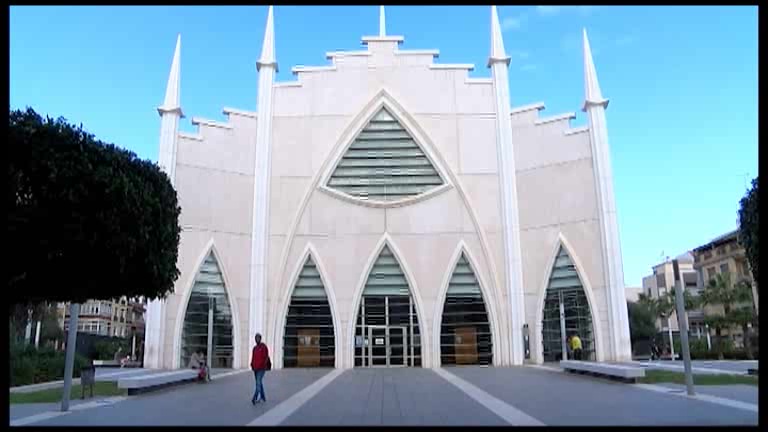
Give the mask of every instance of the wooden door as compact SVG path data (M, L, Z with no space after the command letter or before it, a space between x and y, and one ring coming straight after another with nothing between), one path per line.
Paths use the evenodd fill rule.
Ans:
M477 338L475 327L461 327L455 329L455 340L454 344L455 352L456 364L476 364L478 361Z
M320 329L298 329L298 338L297 367L320 367Z

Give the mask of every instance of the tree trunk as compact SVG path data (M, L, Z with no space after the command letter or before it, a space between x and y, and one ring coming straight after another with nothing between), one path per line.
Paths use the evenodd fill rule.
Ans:
M742 326L743 332L743 343L747 359L749 360L753 360L753 356L751 344L750 330L749 325L745 324Z
M724 360L724 356L722 348L722 342L721 329L720 327L716 327L716 349L717 355L719 360Z

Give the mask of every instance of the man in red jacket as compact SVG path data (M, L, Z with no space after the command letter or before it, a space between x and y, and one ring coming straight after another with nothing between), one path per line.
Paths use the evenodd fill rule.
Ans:
M266 402L266 400L263 385L263 378L267 370L270 369L270 365L269 354L267 346L261 342L262 337L260 333L255 334L255 340L256 344L253 348L252 353L251 367L254 373L255 379L255 391L252 400L252 404L254 405L258 402Z

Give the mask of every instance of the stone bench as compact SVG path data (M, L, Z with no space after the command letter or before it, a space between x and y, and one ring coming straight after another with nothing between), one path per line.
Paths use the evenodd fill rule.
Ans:
M637 382L637 379L645 377L645 372L644 368L634 366L618 364L582 361L568 360L560 361L560 367L567 372L587 374L618 380L624 382L633 383Z
M94 360L93 364L96 367L105 367L103 368L113 367L117 368L121 367L121 362L114 360ZM124 367L140 367L141 362L135 361L126 362Z
M123 389L127 389L128 395L132 395L167 387L173 385L194 381L198 379L198 370L192 369L181 369L183 370L168 371L133 377L129 377L118 379L118 388Z

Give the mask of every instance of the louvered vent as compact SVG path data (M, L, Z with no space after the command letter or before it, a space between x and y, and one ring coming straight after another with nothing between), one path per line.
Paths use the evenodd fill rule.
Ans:
M555 261L554 267L550 277L549 290L583 289L580 279L574 264L564 248L561 247Z
M328 187L359 199L375 201L395 201L421 194L445 183L423 151L405 129L386 109L382 108L361 132L349 148L337 166L328 183Z
M363 294L365 296L409 296L410 292L407 280L398 262L387 246L385 246L375 263L368 277Z

